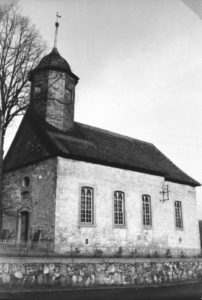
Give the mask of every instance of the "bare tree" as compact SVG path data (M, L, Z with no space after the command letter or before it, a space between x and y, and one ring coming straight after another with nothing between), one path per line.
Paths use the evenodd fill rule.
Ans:
M16 1L6 6L0 6L0 234L2 230L3 209L2 196L3 162L3 154L5 134L8 127L16 116L18 116L24 113L29 103L29 98L30 84L28 80L28 72L35 67L46 50L46 46L35 26L31 23L30 19L24 16L20 13Z

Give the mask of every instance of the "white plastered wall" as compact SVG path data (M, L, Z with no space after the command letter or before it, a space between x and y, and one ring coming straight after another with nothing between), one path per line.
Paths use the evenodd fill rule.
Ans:
M55 240L56 247L62 251L68 250L71 244L73 248L85 246L87 238L89 246L101 249L105 247L111 248L121 246L126 248L132 245L143 246L148 246L168 248L182 248L199 249L199 233L196 206L196 201L195 188L185 185L169 182L169 200L164 202L159 200L163 197L160 193L164 181L163 177L125 170L84 162L61 158L58 158L57 173ZM79 222L80 193L82 186L88 186L94 188L94 222L93 226L82 226ZM113 191L118 190L125 192L125 203L126 225L124 228L115 228L113 224ZM151 196L152 221L152 227L145 229L142 224L142 194L147 194ZM175 218L174 201L182 201L183 225L183 230L177 230L175 224Z

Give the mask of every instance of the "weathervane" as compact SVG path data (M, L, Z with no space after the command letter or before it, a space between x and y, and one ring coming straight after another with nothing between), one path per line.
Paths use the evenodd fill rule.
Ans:
M59 24L58 19L61 18L61 14L60 16L57 11L56 15L55 30L54 44L54 48L57 48L57 42L58 30Z

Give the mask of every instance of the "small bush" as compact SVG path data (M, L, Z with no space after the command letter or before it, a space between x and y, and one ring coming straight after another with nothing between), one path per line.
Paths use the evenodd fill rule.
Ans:
M180 258L185 258L186 256L184 252L182 250L180 253Z
M102 257L103 255L103 250L99 249L95 249L94 254L95 257Z
M122 247L119 247L118 251L115 253L115 257L121 257L123 253L123 251Z
M79 256L80 254L80 250L77 248L76 247L74 251L72 251L72 256Z
M157 250L155 250L154 254L152 256L155 258L161 257L160 256Z
M165 254L166 259L167 258L171 258L172 256L170 249L167 249L166 253Z
M137 250L137 249L134 250L130 252L130 257L139 257L140 256Z

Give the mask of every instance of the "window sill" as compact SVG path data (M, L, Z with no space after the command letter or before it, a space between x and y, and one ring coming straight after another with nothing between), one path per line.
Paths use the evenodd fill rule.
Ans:
M184 231L184 228L175 227L176 231Z
M113 224L113 229L126 229L126 225L119 225Z
M146 230L152 230L152 228L153 230L152 225L143 225L143 229Z
M88 227L93 228L91 227L96 227L96 225L92 223L87 224L89 223L80 223L79 222L78 227Z

